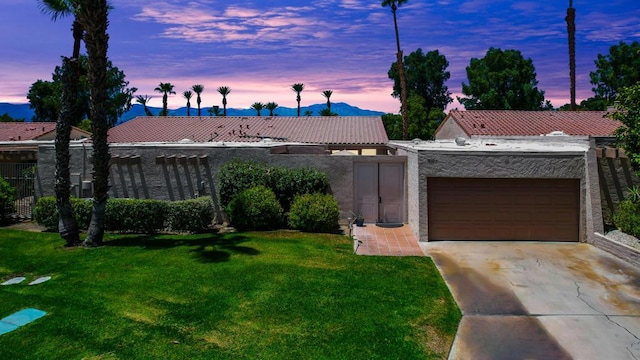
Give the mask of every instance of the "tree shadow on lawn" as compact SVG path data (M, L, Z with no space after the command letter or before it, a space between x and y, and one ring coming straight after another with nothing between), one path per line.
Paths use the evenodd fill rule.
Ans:
M189 235L124 235L116 239L105 241L104 245L110 247L139 247L148 250L160 250L178 247L187 247L192 248L189 252L194 254L201 262L210 263L224 262L229 261L232 254L247 255L257 255L261 253L252 247L242 246L240 244L249 240L246 236L235 234L230 235L228 234L224 235L212 233L207 234Z

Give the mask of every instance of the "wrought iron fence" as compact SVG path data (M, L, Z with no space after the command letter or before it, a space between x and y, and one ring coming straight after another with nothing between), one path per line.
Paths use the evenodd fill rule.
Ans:
M36 163L0 163L0 174L10 185L16 189L16 200L13 209L7 209L6 216L16 219L31 219L35 201L35 193Z

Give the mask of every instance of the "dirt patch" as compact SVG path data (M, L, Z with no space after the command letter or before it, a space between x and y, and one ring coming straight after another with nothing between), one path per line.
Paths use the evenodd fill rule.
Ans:
M1 226L3 227L1 228L19 230L37 232L41 232L45 231L45 227L42 226L33 221L23 221L21 222L13 223Z

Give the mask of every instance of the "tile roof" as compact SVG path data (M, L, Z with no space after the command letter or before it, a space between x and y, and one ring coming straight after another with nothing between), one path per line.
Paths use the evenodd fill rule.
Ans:
M619 122L606 117L607 111L524 111L502 110L471 110L465 111L453 110L447 115L456 121L469 136L534 136L545 135L555 131L561 131L568 135L612 136L615 130L621 125Z
M18 141L35 140L39 137L52 131L55 131L56 126L56 122L0 122L0 141Z
M265 138L270 138L275 141L282 141L306 143L366 145L386 145L389 140L380 117L349 116L341 117L291 117L279 116L271 117L267 116L257 117L193 117L138 117L115 127L109 130L108 142L113 143L156 142L176 142L187 139L197 142L219 141L230 142L258 142Z

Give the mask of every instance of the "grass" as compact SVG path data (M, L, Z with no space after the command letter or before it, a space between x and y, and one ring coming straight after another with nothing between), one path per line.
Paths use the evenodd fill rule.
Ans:
M351 242L344 236L286 232L148 236L108 235L106 246L94 249L66 249L57 234L0 229L0 282L19 274L28 277L23 284L0 287L0 319L28 306L46 311L47 316L0 337L0 357L6 359L373 359L428 359L446 358L461 315L432 261L426 257L371 257L353 255ZM40 275L51 275L52 280L37 286L24 285Z

